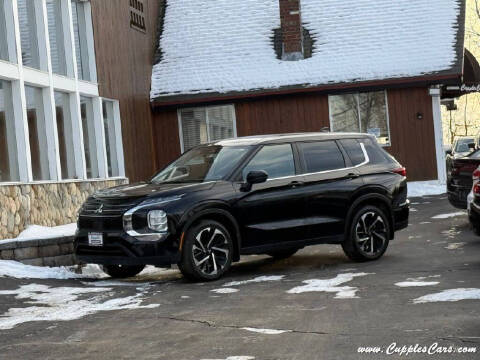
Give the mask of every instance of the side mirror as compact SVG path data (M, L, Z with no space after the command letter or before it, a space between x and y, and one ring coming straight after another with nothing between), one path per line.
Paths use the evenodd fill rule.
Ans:
M476 146L476 144L474 143L468 143L468 148L471 150L475 150Z
M241 189L243 191L250 191L253 184L257 184L266 182L268 178L268 174L264 171L260 170L261 171L251 171L247 174L246 181L242 186Z
M445 153L447 154L445 155L452 155L452 150L450 149L448 151L447 149Z

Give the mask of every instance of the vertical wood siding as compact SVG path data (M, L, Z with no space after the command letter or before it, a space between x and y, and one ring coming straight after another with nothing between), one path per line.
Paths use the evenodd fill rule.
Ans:
M94 33L96 58L100 96L119 100L122 126L126 173L131 181L145 180L153 174L155 166L155 150L153 145L152 126L152 115L149 99L149 95L154 52L156 45L158 12L159 0L143 0L146 25L146 34L130 27L130 11L129 0L91 0Z

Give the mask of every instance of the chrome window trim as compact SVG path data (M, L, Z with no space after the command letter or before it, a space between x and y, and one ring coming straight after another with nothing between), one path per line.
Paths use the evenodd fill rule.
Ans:
M368 154L365 147L364 143L360 142L360 146L364 155L365 160L361 163L357 165L338 169L328 170L317 172L302 174L300 174L292 176L281 177L269 179L267 179L267 182L270 181L286 179L292 178L300 176L308 176L321 174L325 174L339 171L343 171L357 168L365 165L369 163L370 161Z

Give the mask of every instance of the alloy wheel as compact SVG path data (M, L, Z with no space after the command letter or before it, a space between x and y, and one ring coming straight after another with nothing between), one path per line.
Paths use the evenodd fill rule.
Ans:
M373 211L369 211L360 216L355 227L356 234L355 238L359 251L368 257L374 257L383 251L387 242L387 227L381 215Z
M219 271L223 270L227 263L229 258L229 247L227 238L223 231L213 226L209 226L199 231L195 237L194 245L192 247L192 252L194 263L198 270L204 274L210 276L218 274Z

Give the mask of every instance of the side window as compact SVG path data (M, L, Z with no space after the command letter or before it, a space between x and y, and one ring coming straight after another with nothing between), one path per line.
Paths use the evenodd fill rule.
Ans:
M335 141L323 141L321 142L317 142L297 143L300 149L304 159L307 173L312 173L345 168L345 161L343 156Z
M383 164L391 162L392 160L389 154L387 153L370 139L366 138L363 142L365 146L365 148L369 157L370 163L375 164Z
M355 139L343 139L345 140L340 140L340 142L342 146L351 160L353 166L357 166L365 161L365 157L362 149L359 142Z
M268 145L263 147L254 157L243 170L243 178L244 180L250 171L257 171L262 170L267 172L269 179L295 175L295 168L292 148L290 144L283 144L279 145Z

